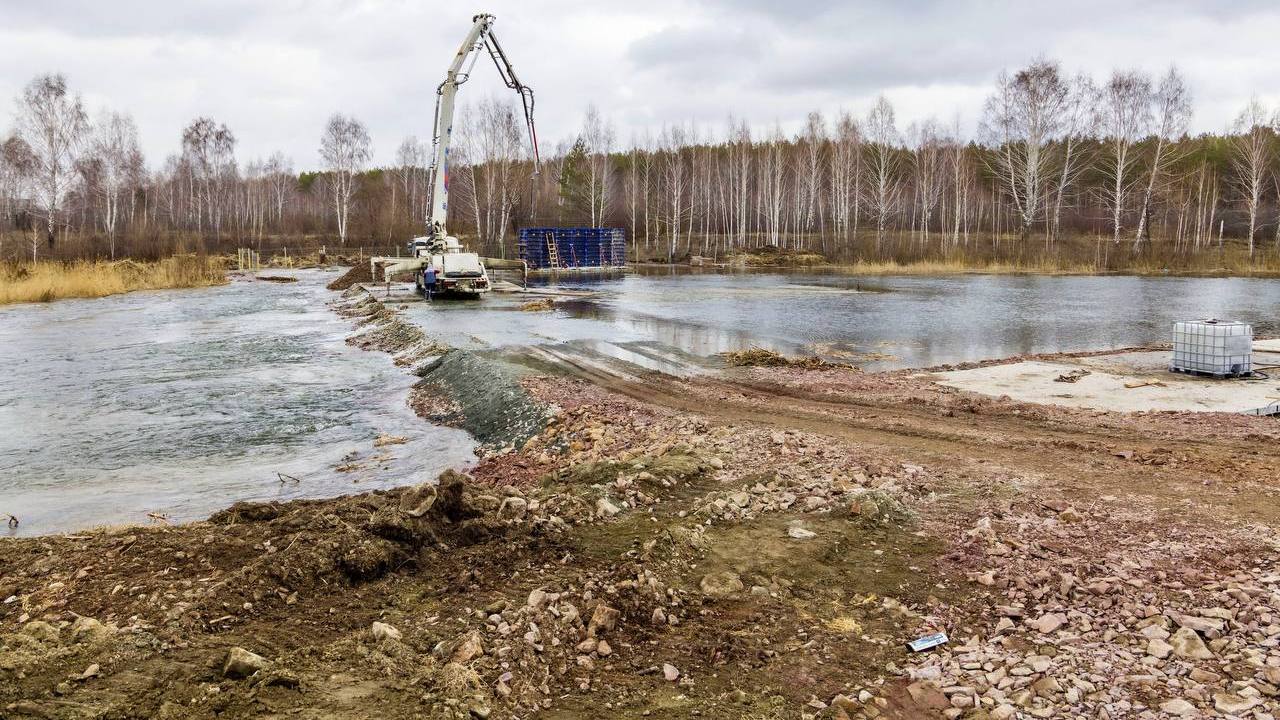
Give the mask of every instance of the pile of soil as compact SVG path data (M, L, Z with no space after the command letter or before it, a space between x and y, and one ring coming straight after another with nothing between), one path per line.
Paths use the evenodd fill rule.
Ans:
M372 272L368 263L358 263L345 273L328 284L326 287L331 290L346 290L357 284L364 283L372 283L374 280Z
M788 357L774 351L760 348L752 348L747 350L737 351L729 351L721 354L728 365L736 367L789 367L805 369L848 368L853 367L846 364L832 363L816 356L798 357Z

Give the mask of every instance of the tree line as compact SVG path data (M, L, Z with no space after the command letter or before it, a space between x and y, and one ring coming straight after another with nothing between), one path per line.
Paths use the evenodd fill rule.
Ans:
M488 98L462 110L457 124L450 176L450 229L489 254L514 255L518 228L534 225L608 225L626 228L634 258L671 260L693 254L714 257L766 247L815 252L842 259L897 260L955 257L1002 259L1086 258L1105 266L1144 256L1176 267L1229 251L1257 264L1280 254L1280 166L1277 162L1279 116L1252 99L1223 133L1189 134L1194 99L1176 67L1157 77L1121 69L1102 79L1066 72L1057 62L1042 59L998 76L973 133L963 134L959 117L899 123L892 103L882 95L865 114L810 112L799 132L788 135L778 123L761 131L737 117L717 129L677 123L620 144L613 123L594 107L588 107L581 129L534 167L515 106ZM125 113L104 111L92 120L60 74L33 78L16 102L16 123L0 147L0 257L160 255L179 249L324 244L393 247L421 231L429 200L430 142L405 137L390 167L370 167L373 142L361 121L338 113L330 118L317 142L320 169L298 173L283 152L256 159L239 159L234 131L210 118L197 118L175 135L175 152L153 167L142 156L135 122Z

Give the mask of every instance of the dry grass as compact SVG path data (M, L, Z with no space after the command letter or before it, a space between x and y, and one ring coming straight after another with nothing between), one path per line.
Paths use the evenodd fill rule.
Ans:
M950 258L901 262L895 261L857 261L851 264L838 265L838 269L854 274L877 275L942 275L968 273L1012 274L1017 273L1058 274L1094 274L1098 272L1093 265L1037 261L1033 262L1013 263L998 261L976 261L964 258Z
M112 262L98 261L48 262L0 264L0 304L50 301L69 298L95 298L138 290L202 287L221 284L226 281L224 262L219 258L191 255L179 255L155 262L142 263L128 260Z

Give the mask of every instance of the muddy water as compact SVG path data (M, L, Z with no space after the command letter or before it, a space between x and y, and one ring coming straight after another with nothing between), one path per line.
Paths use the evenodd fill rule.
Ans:
M328 496L423 480L473 460L471 438L461 431L432 426L415 417L404 402L412 378L383 354L360 351L344 345L351 326L325 306L335 295L322 287L334 274L300 270L297 284L237 281L221 288L137 293L102 299L0 308L0 510L20 518L19 534L68 531L101 524L149 522L148 513L165 514L172 522L203 517L238 500ZM407 437L408 443L375 449L372 441L381 433ZM349 453L355 453L350 472L335 471ZM281 484L277 471L299 479Z
M870 369L919 367L1036 353L1102 349L1168 341L1174 320L1205 317L1232 318L1254 323L1256 333L1280 333L1280 281L1225 278L1052 277L1034 276L866 277L804 273L697 273L667 271L593 280L560 280L558 287L595 291L595 297L560 301L553 313L491 312L492 308L513 309L515 301L491 296L479 304L437 303L414 305L409 312L423 325L467 347L533 346L590 357L628 360L626 353L663 353L697 363L722 351L758 347L853 361ZM638 364L654 369L650 358Z

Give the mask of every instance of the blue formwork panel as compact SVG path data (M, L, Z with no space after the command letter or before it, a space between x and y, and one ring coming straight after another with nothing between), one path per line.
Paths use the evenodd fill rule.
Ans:
M557 269L615 267L625 265L625 232L619 228L587 227L541 227L521 229L519 234L518 253L531 269Z

